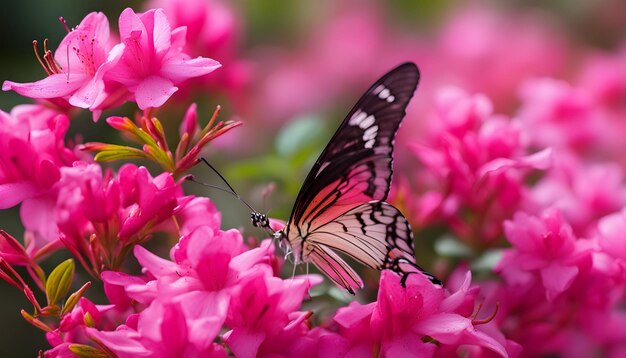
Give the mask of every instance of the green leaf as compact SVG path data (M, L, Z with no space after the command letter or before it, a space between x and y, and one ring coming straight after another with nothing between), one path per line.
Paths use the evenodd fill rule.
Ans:
M471 269L477 271L487 271L491 272L496 265L501 259L503 254L503 249L492 249L484 252L482 255L472 262Z
M111 355L101 349L86 345L78 344L71 344L68 349L75 354L80 357L87 358L104 358L111 357Z
M57 266L50 274L46 283L46 294L49 305L55 305L60 299L66 295L71 285L73 279L75 267L73 259L68 259Z
M104 162L120 160L134 158L147 158L147 154L138 149L130 147L125 146L111 145L106 145L107 149L101 151L95 155L95 160L99 162Z
M66 301L63 307L61 312L61 316L63 316L67 313L71 311L75 306L83 295L86 290L91 284L91 282L86 282L79 290L71 294Z
M325 132L325 127L327 123L317 116L310 115L297 118L285 126L278 135L276 141L276 149L279 155L285 157L290 157L302 150L316 144Z
M450 257L468 257L472 255L472 249L454 237L450 235L443 235L435 241L435 251L438 255Z

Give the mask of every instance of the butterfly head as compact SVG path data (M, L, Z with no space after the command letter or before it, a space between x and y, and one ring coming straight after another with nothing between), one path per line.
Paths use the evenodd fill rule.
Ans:
M268 217L264 214L254 211L251 214L251 222L253 226L262 228L271 229L270 226Z

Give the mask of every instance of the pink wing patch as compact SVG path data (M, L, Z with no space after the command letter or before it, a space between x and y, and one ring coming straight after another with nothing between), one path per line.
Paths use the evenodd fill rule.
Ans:
M354 290L363 287L363 283L360 277L344 260L331 250L323 246L307 242L304 246L304 254L312 262L328 277L338 286L343 287L352 294L354 294Z

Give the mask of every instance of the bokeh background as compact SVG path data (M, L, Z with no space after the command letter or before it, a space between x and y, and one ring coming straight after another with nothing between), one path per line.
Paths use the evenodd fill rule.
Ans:
M157 116L174 135L185 110L193 101L198 103L200 122L207 122L216 104L222 105L221 119L241 120L244 125L216 141L205 154L252 205L274 217L287 219L294 199L309 168L346 113L364 90L383 73L405 60L417 63L422 73L422 81L400 132L396 160L396 171L408 171L418 163L401 145L409 139L418 141L427 123L437 89L447 86L458 86L469 92L484 92L494 103L495 112L513 116L520 100L520 84L530 78L547 76L575 83L584 80L583 68L591 61L607 54L626 51L626 4L623 0L533 1L330 1L301 2L272 0L262 1L242 0L234 1L194 0L188 2L189 14L180 9L180 18L193 15L193 6L211 9L206 25L212 30L189 29L188 36L196 38L196 55L214 58L225 65L212 79L195 81L190 88L177 94ZM140 12L150 6L176 6L177 1L100 1L57 0L5 2L0 17L0 42L1 46L0 79L27 82L42 78L44 74L33 53L31 41L47 38L54 49L66 32L57 19L62 15L70 26L75 25L90 11L103 11L115 28L120 11L129 6ZM35 356L39 348L47 346L43 335L20 317L19 310L28 304L21 294L5 283L0 283L0 317L4 328L0 337L0 357ZM223 227L243 227L249 235L262 235L250 228L246 208L228 195L189 186L188 191L213 197L223 214ZM93 125L90 113L82 113L73 120L70 137L80 132L82 141L124 142L102 120ZM0 212L0 227L19 238L21 231L17 208ZM419 255L427 267L431 266L434 234L418 240ZM13 92L0 94L0 108L6 111L26 100ZM208 169L197 167L193 173L200 179L211 184L222 185ZM114 111L116 115L132 115L136 108L128 105ZM64 257L49 262L50 267Z

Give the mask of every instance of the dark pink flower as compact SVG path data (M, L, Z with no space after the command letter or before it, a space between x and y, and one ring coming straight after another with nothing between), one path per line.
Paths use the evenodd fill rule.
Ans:
M165 14L162 9L152 10L137 15L132 9L128 8L121 13L119 20L120 39L123 43L117 64L106 73L105 80L115 81L125 86L132 94L139 107L143 109L154 107L160 107L178 89L176 85L187 79L207 74L220 67L219 63L211 59L200 57L192 59L182 51L185 43L186 28L182 27L172 29Z
M382 271L377 302L366 305L354 303L347 307L338 310L334 320L339 326L339 337L334 334L315 332L323 338L319 350L337 349L339 355L348 354L395 356L422 356L427 357L440 354L445 356L445 352L458 352L461 347L474 348L484 348L500 356L508 357L509 353L499 341L476 327L471 317L473 313L477 289L470 288L471 276L468 271L455 292L446 292L443 288L434 286L428 281L416 275L409 276L405 289L400 283L400 277L388 271Z
M154 302L139 315L136 323L136 327L120 326L117 330L105 332L89 328L89 333L99 340L119 357L134 357L139 356L162 357L186 356L195 357L227 357L226 352L222 346L212 342L221 327L221 323L217 320L208 319L201 322L197 320L190 323L188 314L179 304L172 302L163 302L159 300Z
M534 217L522 212L515 214L513 220L505 222L504 226L507 239L514 247L507 250L496 268L507 280L510 284L523 286L531 284L537 280L541 280L548 300L554 300L557 296L570 287L577 275L584 271L588 270L591 264L591 252L585 245L575 237L570 226L564 221L558 210L551 210L540 217Z
M65 148L64 138L69 126L69 119L65 115L43 107L34 105L25 105L15 107L11 114L0 111L0 208L6 209L22 202L27 199L33 198L45 193L61 178L59 167L69 165L77 158L70 149Z
M119 172L119 182L121 194L120 199L125 211L118 236L121 240L125 240L138 233L142 230L149 230L162 221L174 215L174 209L178 206L177 198L178 196L177 187L172 177L169 173L163 173L156 177L152 178L146 168L132 165L124 165Z
M420 196L406 196L408 209L418 214L416 221L422 225L431 224L439 220L447 223L460 238L467 241L494 242L500 235L502 221L510 217L522 201L524 190L524 179L528 172L534 169L546 169L551 163L551 154L548 149L532 154L528 153L519 124L503 116L493 114L490 101L482 95L469 95L459 88L448 88L439 92L436 110L430 123L430 135L424 143L410 143L409 148L425 166L414 177L419 178L415 185L423 188L424 194ZM463 221L459 220L460 212L470 213L475 219Z
M233 329L224 335L225 342L237 357L252 357L263 355L279 354L283 356L295 356L301 348L297 343L298 339L303 337L308 330L305 321L308 316L305 312L297 312L311 285L307 278L300 277L289 280L285 280L270 276L259 270L242 278L241 283L234 289L226 325Z

